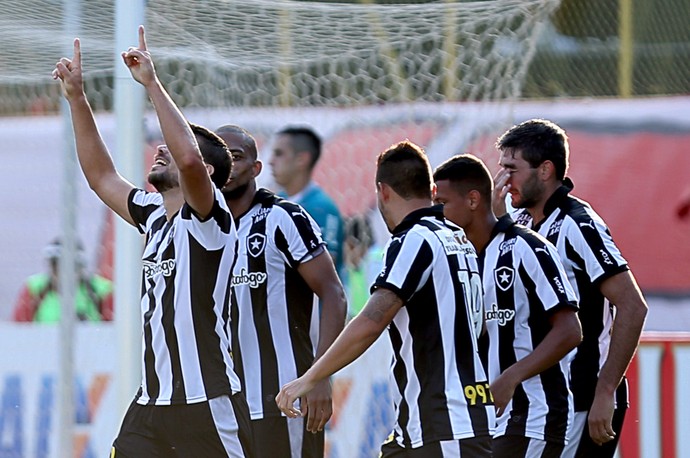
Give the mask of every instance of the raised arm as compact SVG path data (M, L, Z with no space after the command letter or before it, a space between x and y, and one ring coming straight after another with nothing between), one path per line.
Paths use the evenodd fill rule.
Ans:
M332 344L344 327L347 305L344 289L336 273L333 261L327 251L323 251L320 255L298 267L298 272L320 299L321 309L319 324L319 339L316 351L316 361L320 358ZM330 383L328 379L324 379L315 386L303 399L303 411L305 407L308 414L307 423L307 430L313 432L322 430L332 414L332 403Z
M276 402L281 411L292 418L302 415L301 411L293 406L296 399L300 398L313 389L316 384L330 376L356 359L375 341L393 319L403 304L402 300L392 291L380 288L371 296L361 313L354 318L337 338L331 347L314 364L303 376L283 386L276 398Z
M613 415L615 391L620 383L637 348L647 312L647 305L631 272L627 271L617 274L603 281L600 287L602 294L617 308L611 338L609 353L599 375L594 398L588 417L590 435L594 442L600 445L613 439L615 435L611 424Z
M130 224L134 224L128 209L127 201L130 191L135 187L120 175L115 168L113 161L99 132L90 106L84 92L83 85L80 43L79 39L74 39L74 54L72 59L61 58L52 73L53 78L60 80L63 93L69 104L72 118L73 129L75 137L77 154L80 165L89 185L103 202Z
M147 49L144 27L140 25L139 30L139 48L130 47L122 56L134 79L145 87L149 97L156 111L164 139L179 171L180 185L185 200L200 217L204 218L210 214L215 200L212 180L209 175L213 171L205 164L195 137L187 121L163 87L156 74L150 54Z

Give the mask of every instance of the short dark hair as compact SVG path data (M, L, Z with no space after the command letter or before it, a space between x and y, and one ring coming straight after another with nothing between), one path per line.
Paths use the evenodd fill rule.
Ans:
M496 146L499 150L511 152L521 151L523 157L534 169L547 160L553 162L558 180L563 180L567 171L569 158L569 149L568 138L564 130L556 124L550 121L542 119L531 119L512 127L497 140Z
M278 132L278 135L287 135L291 137L293 149L297 152L301 152L305 151L309 153L311 157L310 166L312 170L320 158L322 143L321 139L311 128L303 126L289 126Z
M485 164L477 157L471 154L460 154L452 157L441 164L435 170L433 176L435 182L446 180L450 182L453 187L459 194L464 195L473 190L477 190L480 194L487 205L491 206L491 198L493 181L489 171Z
M212 182L221 190L226 183L232 170L232 157L225 142L219 136L208 129L202 126L191 123L189 123L190 127L196 138L202 157L206 163L212 165L214 170L211 176Z
M421 147L409 141L409 139L392 145L378 156L377 161L376 181L387 184L399 195L407 200L414 198L431 198L431 168L425 152Z
M247 151L255 161L258 157L258 153L257 144L255 138L245 129L239 126L235 125L222 125L214 132L220 136L224 134L236 134L244 138L244 143L247 148Z

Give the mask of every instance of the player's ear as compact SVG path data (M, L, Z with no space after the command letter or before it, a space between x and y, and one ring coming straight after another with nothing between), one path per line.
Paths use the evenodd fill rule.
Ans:
M253 165L252 168L252 177L255 178L261 173L263 166L262 162L260 160L256 160Z
M555 176L555 168L554 163L549 160L545 160L538 168L539 178L543 181L549 180Z
M377 182L376 185L377 189L377 193L380 194L381 197L384 202L388 200L390 196L391 189L388 185L382 182Z
M205 163L205 165L207 172L209 176L212 176L214 172L214 168L211 164Z
M481 195L479 191L477 190L470 190L468 193L467 197L469 204L470 209L472 210L476 210L480 203L481 199Z

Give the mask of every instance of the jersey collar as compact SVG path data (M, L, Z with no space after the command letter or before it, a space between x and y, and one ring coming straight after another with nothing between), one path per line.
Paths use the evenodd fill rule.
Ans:
M549 197L544 206L544 214L545 218L547 217L564 203L568 195L573 189L574 185L571 179L567 177L565 177L560 187L554 191L554 193Z
M392 234L394 235L405 231L409 229L420 220L424 217L432 217L442 221L444 220L443 211L443 205L435 205L437 206L426 207L415 210L410 213L393 229Z

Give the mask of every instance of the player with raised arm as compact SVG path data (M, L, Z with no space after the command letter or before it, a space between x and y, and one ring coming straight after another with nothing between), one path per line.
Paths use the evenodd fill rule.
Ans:
M451 157L434 171L436 187L435 202L443 204L445 217L462 227L478 252L483 280L487 333L479 339L483 355L488 355L488 375L498 415L496 431L493 442L493 456L497 458L521 457L538 458L561 457L573 419L573 400L569 385L569 366L573 356L572 351L581 341L581 328L577 315L576 298L554 246L536 232L517 224L507 214L497 219L492 210L492 179L484 163L474 156L467 154Z
M307 414L306 418L289 419L282 415L274 400L281 386L303 374L330 346L344 326L347 305L343 288L315 221L300 205L284 200L269 190L257 188L256 178L262 171L255 140L249 132L239 126L227 125L216 129L216 133L225 141L233 157L233 170L223 192L232 213L236 218L239 238L238 255L233 271L232 319L233 353L235 365L248 401L255 442L255 454L259 457L290 457L315 458L324 456L324 427L332 413L331 387L328 379L323 380L303 398L303 408ZM321 305L320 313L315 299L318 295Z
M372 286L372 295L362 311L351 321L329 349L303 376L285 385L276 398L279 408L291 418L303 415L296 402L321 381L356 359L388 328L395 356L392 372L397 388L395 399L397 419L393 434L382 446L382 456L419 458L491 456L491 435L496 419L485 372L478 355L474 313L482 309L481 286L476 254L461 228L446 222L439 207L431 207L432 192L431 171L425 152L416 145L404 140L378 155L376 175L377 198L379 209L392 235L385 249L385 265Z
M515 220L539 232L556 246L570 281L579 299L579 316L583 331L583 340L571 365L571 384L575 405L575 419L572 437L563 456L600 457L614 457L628 403L627 384L624 375L637 347L647 312L647 306L635 280L603 220L588 203L571 195L574 185L566 175L569 157L568 137L561 127L545 119L532 119L512 127L499 138L496 145L500 153L501 170L496 177L496 190L493 200L496 215L505 214L505 197L510 194L512 206L516 209Z
M141 310L143 327L142 384L125 416L111 453L113 457L157 456L204 457L251 457L251 432L247 407L230 354L230 339L226 330L229 317L229 274L235 255L236 229L220 189L226 182L233 164L224 141L205 128L188 123L160 83L146 45L144 29L139 27L139 47L130 47L122 56L134 79L144 86L157 114L166 144L157 148L147 180L158 192L149 192L136 188L119 174L99 133L83 88L80 41L74 40L74 59L61 58L52 75L60 81L70 107L79 163L90 186L104 203L147 237L143 257Z

